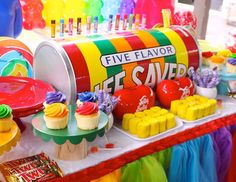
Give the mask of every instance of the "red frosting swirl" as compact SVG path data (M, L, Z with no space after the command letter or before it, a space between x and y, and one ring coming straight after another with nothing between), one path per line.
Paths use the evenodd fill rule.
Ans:
M89 115L94 114L98 112L98 105L96 103L90 102L85 102L81 104L77 107L76 111L78 114L85 115Z

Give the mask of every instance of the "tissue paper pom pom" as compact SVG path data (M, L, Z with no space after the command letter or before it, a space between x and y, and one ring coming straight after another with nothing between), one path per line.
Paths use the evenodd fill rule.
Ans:
M175 13L173 17L173 22L175 25L186 26L192 26L195 30L197 26L197 19L195 15L190 11L182 11L184 12L179 11Z

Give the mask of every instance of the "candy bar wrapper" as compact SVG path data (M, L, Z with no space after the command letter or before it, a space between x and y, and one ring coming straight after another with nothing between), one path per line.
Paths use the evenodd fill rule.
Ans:
M47 156L43 153L37 155L24 158L11 161L0 164L0 170L5 178L7 182L32 182L45 181L53 178L57 178L62 177L62 173L60 168L59 167L56 163L56 162L50 160L48 156Z

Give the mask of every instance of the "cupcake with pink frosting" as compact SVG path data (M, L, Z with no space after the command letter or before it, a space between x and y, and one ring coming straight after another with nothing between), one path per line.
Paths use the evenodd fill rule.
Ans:
M98 105L96 103L90 102L85 102L78 105L75 113L75 117L77 122L77 127L81 129L82 130L92 130L98 127L99 120L100 114L100 113L98 109Z

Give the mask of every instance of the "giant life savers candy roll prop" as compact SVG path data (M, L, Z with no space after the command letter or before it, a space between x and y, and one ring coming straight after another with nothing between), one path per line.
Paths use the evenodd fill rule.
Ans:
M200 53L196 41L188 31L180 27L171 27L169 28L162 28L147 30L139 30L132 32L118 32L115 34L82 36L67 38L63 40L48 41L40 44L35 52L34 69L35 78L43 80L53 85L58 89L63 91L67 96L69 102L75 103L76 92L91 91L97 91L102 89L113 92L122 89L144 84L153 87L163 79L171 79L177 77L182 77L186 75L189 67L199 68Z
M33 76L32 69L33 59L33 55L29 48L23 43L18 40L12 38L6 37L0 37L0 76L16 76L31 77Z

